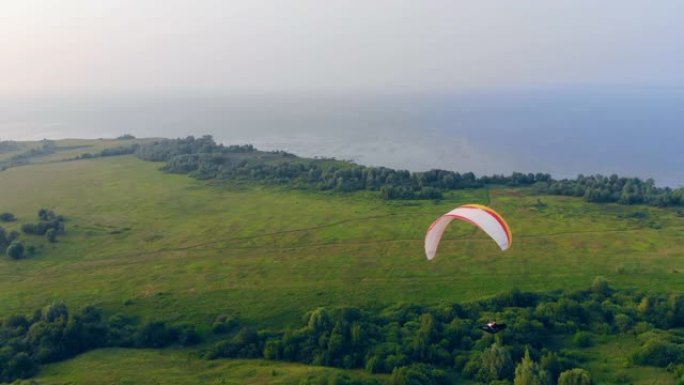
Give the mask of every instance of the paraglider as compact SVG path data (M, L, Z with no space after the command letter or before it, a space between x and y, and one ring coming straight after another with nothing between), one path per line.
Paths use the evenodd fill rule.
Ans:
M495 334L502 330L506 329L507 325L504 323L498 323L494 321L491 321L484 325L480 326L480 329L491 334Z
M428 260L432 260L435 256L437 251L438 245L444 231L451 221L456 220L462 220L470 223L480 228L494 240L503 251L507 250L511 245L512 241L512 235L509 227L503 217L491 208L482 205L474 204L467 204L458 207L436 219L431 225L428 230L425 237L425 252Z

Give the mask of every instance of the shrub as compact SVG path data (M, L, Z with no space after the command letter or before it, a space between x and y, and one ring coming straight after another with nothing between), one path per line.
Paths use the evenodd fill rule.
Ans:
M6 251L7 255L11 258L16 260L24 258L25 249L23 244L19 241L13 241L8 247Z
M575 334L572 339L573 344L577 346L577 347L584 348L591 347L594 343L593 336L590 332L580 331L576 333Z
M637 351L632 354L631 359L634 364L641 365L649 365L661 367L665 367L672 364L684 363L684 346L676 344L659 337L654 337L643 344Z
M146 347L161 348L176 342L178 338L178 330L172 327L167 326L165 322L159 321L156 321L147 323L141 327L135 337L135 345L141 347Z
M558 385L592 385L593 381L589 372L583 369L575 368L561 373L558 379Z

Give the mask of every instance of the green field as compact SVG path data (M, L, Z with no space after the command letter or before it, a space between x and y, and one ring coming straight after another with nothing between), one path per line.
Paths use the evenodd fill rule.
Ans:
M232 360L210 361L200 359L187 352L166 349L162 350L101 349L80 356L67 362L49 365L44 369L39 379L41 385L61 385L74 384L107 385L113 384L128 385L188 384L231 385L243 384L248 385L296 385L309 378L328 378L337 374L341 374L356 378L367 378L371 376L363 371L346 371L337 369L259 360ZM384 376L374 376L382 380Z
M634 336L620 336L620 338L610 338L602 343L586 350L592 360L589 367L594 378L598 383L616 384L625 383L661 385L674 385L676 382L671 374L661 369L649 367L628 366L626 358L638 345Z
M362 371L350 371L328 368L261 360L225 360L209 361L197 358L195 353L181 350L99 349L65 362L48 365L44 368L37 380L42 385L87 384L91 385L128 384L154 385L159 384L181 384L198 383L214 385L252 384L295 385L308 378L330 377L338 373L347 375L353 378L365 378L374 377L380 380L386 380L388 376L377 375L372 376ZM625 364L625 357L637 346L633 337L626 336L619 338L612 338L584 351L585 354L594 359L588 366L598 384L625 384L674 385L675 382L671 374L661 369L645 367L634 367Z
M0 258L0 312L5 313L28 313L59 298L72 309L95 303L109 312L121 311L146 318L193 322L205 328L219 315L226 314L269 327L297 323L305 311L321 306L352 305L371 309L398 303L438 304L474 300L513 288L537 291L586 288L596 276L605 276L615 288L639 288L663 292L684 291L684 219L673 209L588 203L576 198L534 195L524 189L498 188L457 191L441 201L384 201L368 192L343 195L203 181L158 171L161 164L142 161L130 155L61 162L59 157L0 172L0 212L13 212L20 221L0 225L15 230L23 223L36 221L37 210L46 207L66 217L67 233L54 245L39 237L21 235L24 242L37 246L38 255L21 261ZM456 205L468 202L484 203L498 210L507 220L514 234L513 247L503 254L494 243L467 223L455 223L447 230L435 261L428 262L423 255L423 236L431 221ZM78 383L97 383L82 379L61 377L54 372L75 370L80 359L93 362L110 353L103 350L45 370L46 384L72 380ZM264 372L278 371L297 372L296 367L268 364ZM217 372L238 370L242 364L221 362ZM169 362L182 359L172 353L143 352L140 356L161 354ZM289 383L285 380L259 380L259 370L253 383ZM76 151L93 151L84 146Z

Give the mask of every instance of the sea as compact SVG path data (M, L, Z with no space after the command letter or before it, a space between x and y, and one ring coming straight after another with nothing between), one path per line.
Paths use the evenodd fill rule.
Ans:
M573 178L579 175L603 174L654 179L658 186L684 187L684 88L611 86L517 89L459 92L335 93L298 93L244 94L191 92L29 97L0 97L0 140L28 140L74 138L111 138L126 134L142 137L178 137L212 135L216 141L227 144L252 144L261 150L283 150L305 157L331 157L370 166L381 166L416 171L443 169L464 172L472 171L478 175L508 174L514 171L549 173L556 178Z

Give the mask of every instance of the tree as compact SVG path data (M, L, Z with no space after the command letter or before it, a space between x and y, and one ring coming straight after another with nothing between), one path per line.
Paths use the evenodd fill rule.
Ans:
M7 255L12 258L16 260L21 259L24 257L24 251L25 251L24 247L22 243L18 241L13 241L9 246L6 251Z
M530 357L529 350L526 349L523 359L516 367L515 372L514 385L551 385L551 381L547 372L544 370L535 362Z
M593 335L589 332L583 331L579 331L573 336L572 340L573 344L574 344L578 347L582 348L586 348L592 346L593 346L594 342Z
M632 318L628 315L621 313L614 316L614 323L618 331L622 332L620 333L625 333L633 323Z
M53 243L57 241L57 230L53 228L51 228L46 231L46 238L49 242Z
M610 295L611 291L611 289L609 286L608 282L605 278L601 276L596 276L592 283L592 287L591 288L593 293L604 295Z
M479 377L480 380L488 383L495 380L510 379L512 378L514 370L514 363L511 357L509 350L495 343L489 349L485 350L481 356L482 361Z
M135 339L136 345L142 347L162 348L176 341L178 336L178 331L171 327L167 326L165 322L161 321L153 321L145 324L140 328L136 334Z
M8 222L15 221L16 219L16 218L12 213L6 212L4 212L0 214L0 221Z
M4 373L6 377L11 378L27 378L31 377L37 373L39 369L35 361L29 357L28 353L21 352L16 355L8 362Z
M38 212L38 216L41 220L46 221L53 219L55 216L54 212L51 210L43 208L41 208Z
M6 241L7 243L11 243L17 239L20 235L19 231L13 230L8 233Z
M575 368L561 373L558 379L558 385L592 385L593 381L589 372L583 369Z
M69 311L67 307L63 301L57 301L45 306L42 310L42 319L50 323L57 322L64 324L68 321L69 317Z
M435 325L436 323L432 314L428 313L420 315L420 327L413 340L412 347L416 353L416 354L421 360L425 360L427 358L429 346L433 335L435 332Z
M0 254L1 254L6 250L4 250L7 244L8 242L9 244L8 237L6 231L3 227L0 226Z
M564 371L578 366L577 362L571 359L566 357L560 356L555 352L550 352L550 351L541 356L540 363L540 367L548 372L551 379L557 379L560 374Z

